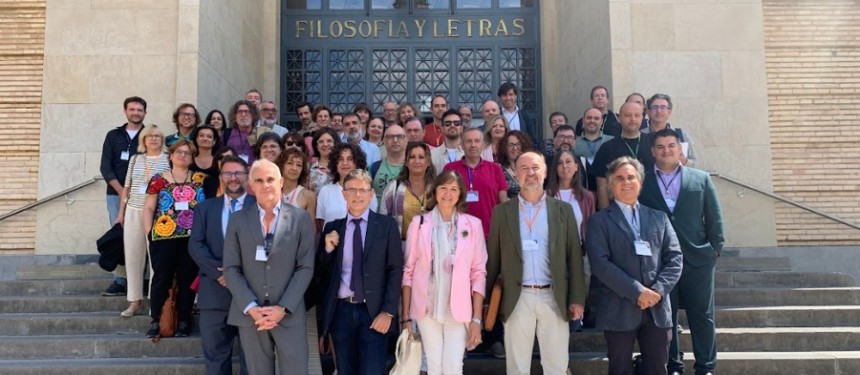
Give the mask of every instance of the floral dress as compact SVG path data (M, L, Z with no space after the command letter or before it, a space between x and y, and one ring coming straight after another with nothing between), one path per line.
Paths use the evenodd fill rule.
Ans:
M190 182L170 183L160 174L153 177L149 183L146 194L158 195L157 205L154 215L154 222L151 234L152 241L189 237L193 221L193 209L205 199L203 184L206 174L198 172L192 175Z

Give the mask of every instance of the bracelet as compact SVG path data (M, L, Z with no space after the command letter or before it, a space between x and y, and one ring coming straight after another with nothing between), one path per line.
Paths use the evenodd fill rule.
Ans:
M482 320L478 318L473 318L471 322L474 323L478 324L480 326L482 324Z
M410 318L411 319L408 319L400 321L401 324L405 324L406 323L414 321Z

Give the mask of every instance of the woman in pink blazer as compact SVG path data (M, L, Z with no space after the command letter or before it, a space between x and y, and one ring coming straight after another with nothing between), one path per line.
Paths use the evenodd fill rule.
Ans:
M412 321L417 323L426 357L428 374L462 374L464 351L474 349L480 342L481 315L486 283L486 271L487 253L481 221L475 217L465 213L467 192L461 177L456 172L446 171L436 177L426 205L428 212L414 218L408 227L402 293L403 329L410 330Z

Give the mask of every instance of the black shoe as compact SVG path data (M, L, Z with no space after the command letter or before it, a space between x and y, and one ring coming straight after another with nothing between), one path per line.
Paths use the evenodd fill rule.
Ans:
M190 323L183 321L182 322L178 322L177 328L174 337L187 337L190 335L191 331L191 327Z
M118 284L114 281L106 290L101 293L102 296L126 296L127 292L126 286Z
M155 323L151 323L150 329L146 332L146 337L149 338L155 338L159 337L160 328L160 324L157 322L153 322Z

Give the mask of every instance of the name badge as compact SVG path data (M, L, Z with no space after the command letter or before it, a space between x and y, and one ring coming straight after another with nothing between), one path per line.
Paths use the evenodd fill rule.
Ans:
M246 155L239 154L241 155L238 155L241 159L247 163L248 163L249 159L250 158Z
M175 202L174 204L174 208L179 211L189 210L189 203L187 202Z
M636 255L643 256L650 256L652 255L650 245L648 242L639 240L634 242Z
M265 249L265 246L261 245L258 245L256 249L255 260L257 261L266 262L268 259Z
M121 160L128 161L130 156L128 151L123 151L120 156Z
M466 201L467 203L471 203L478 202L479 200L479 192L477 191L468 191L467 194Z
M139 187L138 192L138 193L142 195L146 195L146 193L148 186L147 184L143 184Z
M537 251L538 249L538 244L536 240L526 240L522 241L522 247L523 251Z

